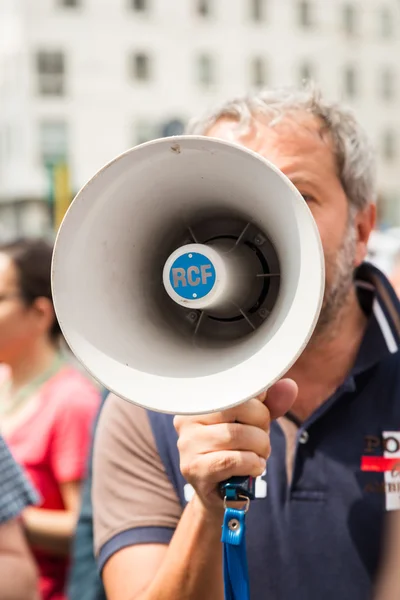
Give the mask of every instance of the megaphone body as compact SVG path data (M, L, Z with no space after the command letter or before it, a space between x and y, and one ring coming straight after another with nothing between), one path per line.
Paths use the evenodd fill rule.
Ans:
M179 136L146 143L127 151L102 168L79 192L69 208L58 232L53 256L52 283L55 310L64 336L74 354L100 383L120 397L152 410L175 414L196 414L220 410L240 403L262 392L284 375L306 346L316 325L322 303L325 277L323 252L317 226L303 198L289 180L273 165L257 154L236 144L200 136Z

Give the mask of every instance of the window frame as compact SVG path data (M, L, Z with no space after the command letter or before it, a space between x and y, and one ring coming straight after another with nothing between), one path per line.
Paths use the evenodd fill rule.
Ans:
M131 62L131 77L133 81L142 83L151 81L152 77L152 60L150 54L142 50L132 51L130 62ZM140 65L141 59L144 59L142 65ZM140 73L142 70L142 74Z
M38 49L35 55L35 69L37 85L37 93L42 97L62 97L66 95L66 59L64 51L59 49Z
M313 2L310 0L298 0L297 7L298 14L297 15L298 25L301 30L307 31L311 29L315 28L315 21L313 12L314 6Z
M398 140L395 133L392 129L388 128L389 129L384 130L382 137L382 157L385 163L391 165L395 163L399 153L398 148Z
M260 55L256 55L251 58L250 65L250 82L251 86L258 88L264 87L268 85L268 67L266 59ZM261 77L258 76L261 74Z
M149 4L149 0L129 0L130 4L130 10L134 12L136 14L145 14L149 12L150 8ZM142 6L137 6L138 3L142 4Z
M350 37L353 37L357 35L357 10L355 4L352 2L347 2L342 5L342 23L344 34ZM352 18L348 19L348 17L350 14Z
M344 94L347 99L356 99L359 95L359 77L358 72L354 64L345 66L343 74L344 74L343 80L344 88ZM348 84L351 80L351 85Z
M200 87L205 88L209 88L214 85L216 80L215 65L215 61L211 54L206 52L201 52L203 53L198 54L196 60L197 82ZM203 76L206 71L208 71L207 77ZM207 63L206 69L204 68Z
M249 9L250 16L250 20L254 23L262 23L266 21L266 7L265 0L250 0L250 11Z
M196 15L201 19L208 19L212 16L211 1L212 0L196 0ZM201 9L206 9L204 10Z

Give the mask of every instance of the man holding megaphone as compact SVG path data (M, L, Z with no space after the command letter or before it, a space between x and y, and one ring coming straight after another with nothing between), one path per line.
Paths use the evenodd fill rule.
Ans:
M95 444L93 492L96 552L109 600L223 599L220 534L223 511L219 483L233 476L257 476L255 495L246 519L251 598L269 600L364 599L393 600L398 596L398 577L388 573L386 551L398 552L399 544L384 525L400 506L400 488L393 460L400 461L399 303L389 283L379 270L364 262L369 235L374 225L376 192L373 153L360 125L349 110L326 101L314 90L269 91L230 102L191 124L189 133L204 136L145 145L117 159L86 186L62 230L54 265L66 279L55 283L55 289L76 289L76 297L58 294L58 317L75 352L104 384L124 398L156 411L147 411L111 394L102 412ZM168 211L185 212L188 197L210 210L211 201L252 213L252 221L241 230L229 225L221 237L217 216L211 225L189 228L191 238L170 240L170 257L164 266L164 282L169 304L147 284L145 262L136 283L131 277L138 254L128 244L144 247L140 230L128 232L122 249L133 188L144 200L135 204L137 220L153 241L164 230L149 223L162 213L167 228ZM80 224L94 251L75 233L76 261L63 268L68 229ZM210 262L213 282L198 280L196 290L188 284L188 265L195 265L191 278ZM166 316L191 304L191 310L166 330ZM98 211L93 210L85 226L86 196L97 197ZM121 202L124 210L117 227L120 236L109 240L98 231L113 232ZM239 255L226 250L227 239L233 239L235 250L245 237L247 245ZM79 281L75 279L84 250L89 265ZM182 342L185 327L192 327L193 346ZM239 310L235 317L227 318L226 298ZM321 262L315 223L322 243L325 271ZM114 293L115 289L132 289L131 296ZM254 223L262 225L260 233L249 233ZM79 296L83 284L95 292ZM151 156L154 175L145 171ZM180 269L181 281L173 277L173 269ZM257 396L269 381L268 394ZM252 389L255 397L240 404ZM133 392L130 375L136 367ZM326 285L322 302L321 279ZM158 158L159 148L169 150ZM117 255L113 269L108 262Z

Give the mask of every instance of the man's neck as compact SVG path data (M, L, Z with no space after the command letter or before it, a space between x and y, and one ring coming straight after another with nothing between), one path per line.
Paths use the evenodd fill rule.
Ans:
M367 318L363 312L357 300L355 290L353 290L346 305L326 331L315 334L304 352L287 374L287 376L295 380L300 392L291 412L302 421L308 418L319 406L325 402L344 381L354 365L367 323Z

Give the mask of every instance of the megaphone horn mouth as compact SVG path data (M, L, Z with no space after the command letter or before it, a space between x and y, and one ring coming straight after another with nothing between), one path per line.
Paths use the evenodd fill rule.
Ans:
M255 153L236 144L201 136L180 136L173 139L156 140L131 149L102 168L81 190L71 205L57 235L53 259L52 283L55 308L62 331L73 352L95 378L119 396L147 408L164 412L193 414L219 410L240 403L264 390L286 372L303 350L316 324L322 303L324 287L324 259L317 226L303 198L288 179L273 165Z

